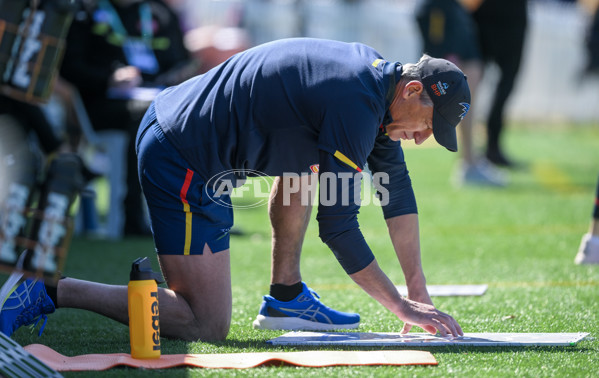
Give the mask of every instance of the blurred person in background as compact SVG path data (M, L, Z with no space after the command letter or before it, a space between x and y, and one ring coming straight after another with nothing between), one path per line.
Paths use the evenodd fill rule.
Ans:
M599 264L599 181L598 179L594 203L591 223L588 233L584 234L581 241L578 252L575 258L575 264Z
M517 168L518 164L511 160L506 154L502 144L502 136L505 124L505 107L514 87L515 82L520 69L528 21L527 0L461 0L472 13L473 18L477 25L480 50L484 64L494 63L499 71L499 79L495 87L490 110L486 120L487 137L486 158L496 166L510 168Z
M476 91L483 74L483 63L479 45L477 27L469 11L457 0L423 0L416 12L416 17L423 41L423 51L429 55L450 60L463 70L469 81L473 100L476 96ZM474 116L471 108L470 112L461 123L460 133L461 149L461 161L455 173L455 182L460 185L479 185L502 186L506 183L500 173L483 158L476 153L474 143Z
M585 42L587 57L587 62L584 69L585 74L590 75L599 76L599 0L579 0L583 7L588 11L591 16L591 22L588 29ZM576 264L599 264L599 180L598 178L592 217L588 233L583 235L575 261Z
M594 75L599 76L599 0L578 0L582 6L590 15L591 19L585 39L585 45L587 60L584 71L585 74Z
M506 103L512 91L520 67L527 23L527 0L424 0L417 12L417 18L424 41L424 51L434 56L445 57L460 66L469 78L474 93L483 76L485 65L495 64L499 71L499 78L494 90L491 105L486 121L486 148L484 159L476 154L474 144L473 124L475 120L472 113L465 119L462 126L463 161L457 172L456 181L465 184L479 184L501 186L507 184L503 173L489 165L488 161L498 167L513 168L518 165L507 157L501 143L505 121L504 116Z
M125 218L124 235L151 235L144 215L141 189L137 178L134 139L140 121L155 94L162 88L179 83L197 73L198 64L190 55L183 42L183 36L177 16L162 0L90 0L82 2L67 36L67 47L61 69L61 76L78 89L94 129L99 130L115 129L124 131L130 136L127 163L127 194L123 204Z
M244 27L245 18L245 4L236 2L229 4L223 14L222 20L202 23L202 19L193 3L185 0L165 0L175 12L179 18L183 32L185 46L199 63L199 73L203 73L223 62L233 55L251 47L251 39Z

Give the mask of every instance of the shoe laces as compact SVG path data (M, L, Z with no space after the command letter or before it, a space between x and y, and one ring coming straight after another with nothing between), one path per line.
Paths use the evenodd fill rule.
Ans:
M319 300L320 298L319 294L317 292L310 288L308 288L312 296L315 303L319 306L326 309L330 309L329 307L325 305Z
M308 288L310 293L312 294L313 298L317 305L324 309L328 310L332 310L330 307L319 301L320 297L320 296L317 292L310 288Z
M14 322L15 328L13 329L17 329L21 326L31 325L30 329L32 333L35 328L42 318L44 321L37 336L41 336L46 325L48 319L47 315L43 313L43 295L36 299L36 302L25 308L16 318Z
M317 299L320 299L320 297L317 292L310 288L308 288L310 293Z
M37 319L34 324L33 323L30 327L31 334L35 329L35 328L40 321L40 320L44 319L43 323L40 328L38 335L40 338L45 328L48 318L49 317L45 314L41 314Z
M305 302L307 301L314 302L318 304L322 305L319 300L320 297L315 291L308 287L308 293L310 294L305 294L303 293L297 296L295 300Z

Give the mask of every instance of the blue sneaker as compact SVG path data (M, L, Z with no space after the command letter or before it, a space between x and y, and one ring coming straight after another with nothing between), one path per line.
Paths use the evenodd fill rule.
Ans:
M9 337L20 327L24 325L31 325L36 326L40 320L44 320L39 333L40 337L47 322L47 314L55 312L55 305L48 296L43 283L33 279L27 279L15 289L13 293L6 300L0 311L0 331Z
M339 312L328 307L320 302L318 294L302 282L303 290L294 300L287 302L279 301L269 295L265 295L258 315L253 324L254 329L288 330L324 331L340 329L353 329L359 326L360 318L359 314Z

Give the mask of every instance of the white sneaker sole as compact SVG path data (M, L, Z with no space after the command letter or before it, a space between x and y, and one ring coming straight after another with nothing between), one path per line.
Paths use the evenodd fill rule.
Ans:
M599 253L596 253L591 255L582 253L578 253L575 258L574 262L579 265L584 264L599 264Z
M320 323L292 317L266 317L259 314L252 324L255 329L284 330L293 330L316 331L325 331L343 329L353 329L358 328L359 323L349 324L330 324Z
M596 236L592 237L589 233L583 235L579 249L574 261L577 264L599 264L599 240Z

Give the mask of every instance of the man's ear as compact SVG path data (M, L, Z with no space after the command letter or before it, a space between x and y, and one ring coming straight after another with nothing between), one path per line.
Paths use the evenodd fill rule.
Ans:
M424 88L422 82L416 80L412 80L407 83L404 88L403 93L403 97L406 99L414 95L419 96L422 92Z

